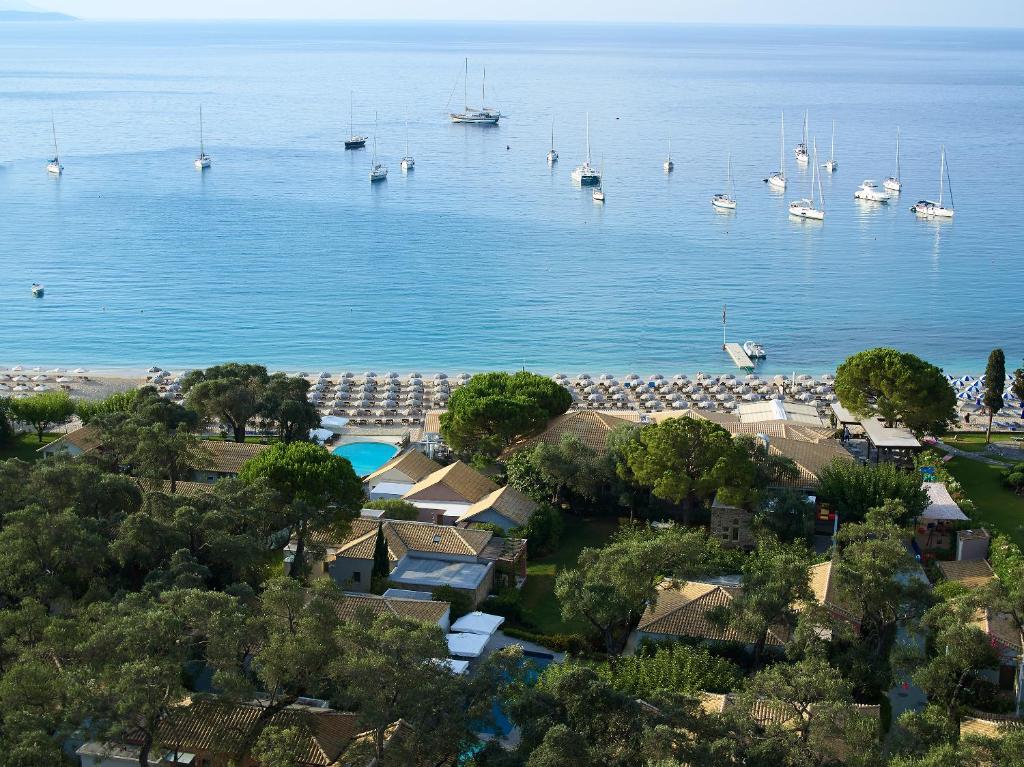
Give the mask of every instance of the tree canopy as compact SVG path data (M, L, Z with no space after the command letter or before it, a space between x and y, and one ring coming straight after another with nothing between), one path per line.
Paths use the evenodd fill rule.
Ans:
M863 521L871 508L879 507L889 500L898 500L902 506L902 516L896 521L900 524L908 524L922 514L930 503L927 491L922 487L920 475L916 472L907 472L890 463L872 464L860 464L850 461L835 460L818 473L818 490L820 498L829 504L838 515L841 523Z
M190 372L182 378L181 384L188 406L205 417L218 420L231 431L235 442L244 442L247 425L262 412L264 405L264 397L269 378L266 368L260 365L236 363L232 362Z
M956 417L955 394L940 369L911 354L888 348L875 348L851 356L836 370L835 392L842 405L861 418L879 417L890 427L900 422L916 434L943 434Z
M17 399L10 400L7 407L10 412L12 419L31 425L35 431L41 444L44 433L57 426L67 423L75 415L75 403L65 391L52 391L40 393Z
M541 431L551 418L566 412L572 403L572 396L561 386L546 377L523 371L512 374L501 372L478 374L452 393L447 411L441 417L440 429L443 439L457 453L492 461L506 448L522 437Z

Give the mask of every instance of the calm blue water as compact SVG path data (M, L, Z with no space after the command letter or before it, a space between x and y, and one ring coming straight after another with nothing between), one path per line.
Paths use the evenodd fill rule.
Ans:
M349 459L357 476L363 477L375 471L397 454L398 448L391 444L375 442L357 442L338 446L332 450L332 454Z
M769 348L768 370L821 372L854 351L877 344L896 344L955 371L979 370L992 346L1003 345L1013 366L1022 357L1024 233L1017 209L1024 187L1024 36L1023 32L622 26L290 24L78 24L0 26L0 363L193 366L240 357L290 369L392 368L424 371L520 367L596 372L725 370L720 309L728 302L731 339L758 338ZM804 108L823 155L836 118L840 173L824 180L828 214L823 226L789 220L785 202L805 194L806 176L791 160ZM470 55L473 90L486 64L489 99L509 115L496 130L450 125L445 105L460 106L463 56ZM896 124L903 129L903 199L887 207L864 206L851 199L859 181L892 173ZM907 211L911 201L937 195L939 146L947 144L957 215L955 222L922 222ZM355 91L358 128L370 133L379 111L378 151L392 172L386 184L369 187L369 152L344 152L350 89ZM584 154L584 115L590 111L594 162L605 161L608 202L602 209L569 183L569 172ZM787 114L786 155L791 187L784 197L771 195L761 180L778 165L779 111ZM730 150L740 208L735 216L713 213L708 198L722 189ZM46 177L51 111L55 114L66 173L60 180ZM200 102L214 167L204 175L194 171ZM406 178L399 171L407 119L416 170ZM544 162L553 118L561 161L552 172ZM667 178L660 168L671 137L677 171ZM28 286L37 279L47 285L46 299L31 300Z

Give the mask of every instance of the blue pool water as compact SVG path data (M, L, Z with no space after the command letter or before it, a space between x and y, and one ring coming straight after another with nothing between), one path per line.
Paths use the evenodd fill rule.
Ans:
M398 448L391 444L379 442L355 442L335 447L331 452L335 455L340 456L349 460L358 476L362 477L375 471L398 453Z
M48 26L0 23L0 365L184 367L242 358L289 370L389 369L456 372L527 366L542 372L684 373L732 368L722 349L721 305L728 304L731 340L760 339L769 350L765 371L819 373L868 345L897 344L955 372L980 372L990 349L1001 345L1015 368L1023 355L1024 218L1006 213L1024 193L1024 30L414 23L73 22ZM792 157L805 108L821 155L827 153L834 118L839 171L822 179L828 217L822 224L790 220L786 202L806 195L811 179ZM463 56L469 56L471 100L487 67L487 99L508 115L495 129L452 125L446 111L462 106ZM919 221L907 208L917 199L938 197L939 145L945 144L957 211L954 221ZM570 184L569 171L584 158L585 112L589 111L594 163L605 162L607 203L602 207ZM863 179L881 180L894 171L896 126L902 128L903 197L887 206L857 203L852 194ZM369 185L370 151L343 151L354 89L356 131L377 133L379 157L392 171L384 184ZM786 195L771 194L762 181L779 164L779 115L786 114ZM715 214L709 198L725 188L729 152L739 210ZM52 111L66 174L48 178ZM195 172L200 103L212 169ZM545 162L553 120L560 162L551 170ZM401 174L407 120L415 171ZM661 172L671 138L676 172ZM31 299L32 282L45 283L45 299Z
M500 737L507 737L515 726L497 701L493 704L492 713L494 720L494 726L481 726L478 731L484 734ZM524 651L524 659L532 666L526 676L526 682L532 685L547 666L551 664L554 659L552 655L528 651Z

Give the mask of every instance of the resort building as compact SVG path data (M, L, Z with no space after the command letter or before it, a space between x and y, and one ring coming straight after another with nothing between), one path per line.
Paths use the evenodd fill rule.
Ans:
M418 522L390 520L373 520L360 518L353 521L344 540L334 540L330 533L320 533L313 541L325 547L324 561L312 563L312 575L331 577L346 590L363 593L371 589L374 553L379 529L384 536L389 558L389 584L400 589L431 593L443 586L449 586L469 596L474 606L480 604L493 589L496 580L517 584L526 576L526 541L500 538L488 531ZM295 551L293 543L287 551Z
M417 596L407 596L399 597L386 595L380 596L370 594L346 592L338 603L338 615L344 621L353 620L358 614L365 613L375 617L386 614L438 626L447 633L451 626L450 603L432 600L429 595L422 592L414 592Z
M965 560L963 561L936 561L935 565L945 580L958 583L967 589L975 589L983 587L996 578L995 574L987 560Z
M586 447L598 453L604 453L607 449L608 436L619 427L640 424L640 414L635 411L622 411L615 414L589 410L569 411L552 419L541 433L517 442L506 451L506 456L518 451L531 448L540 443L552 445L560 444L567 436L576 439Z
M204 440L200 443L203 448L197 455L193 464L192 481L199 483L213 483L221 479L237 477L243 464L266 449L268 445L256 443L241 443L213 440Z
M435 472L441 470L442 466L415 448L404 451L385 463L381 467L364 478L364 484L368 499L400 499L417 484Z
M220 767L234 759L237 751L251 741L263 707L257 704L236 704L214 700L185 701L172 710L159 725L155 741L161 746L150 754L150 764L154 766ZM375 762L371 745L373 732L363 731L357 714L337 712L327 708L299 705L293 705L271 716L269 726L290 728L301 736L301 756L296 763L306 767L371 767ZM117 742L87 742L76 750L83 767L136 767L139 763L141 738L130 733ZM399 720L385 732L385 748L394 747L409 730L407 724ZM239 767L257 767L257 762L250 757Z
M533 500L514 488L505 486L489 494L468 508L457 520L457 524L464 527L474 523L489 523L497 526L507 533L510 529L525 527L538 506Z
M1024 637L1016 621L1011 615L995 611L989 608L982 608L977 612L973 625L980 629L989 639L992 646L999 656L999 668L991 673L981 675L998 685L1000 689L1012 694L1015 702L1016 713L1020 714L1024 700Z
M756 546L756 540L753 531L754 512L722 502L717 494L712 504L709 525L710 535L720 539L724 547L737 548L747 551L752 551Z
M38 449L39 453L45 458L53 457L61 455L71 457L77 457L97 450L101 445L99 429L91 426L84 426L66 433L52 442Z
M951 496L943 482L924 482L923 486L929 497L930 503L916 520L914 535L914 541L919 551L923 553L927 552L946 551L950 548L958 525L969 520Z

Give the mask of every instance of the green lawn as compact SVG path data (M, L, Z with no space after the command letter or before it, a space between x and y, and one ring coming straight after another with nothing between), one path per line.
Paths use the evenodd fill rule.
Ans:
M1024 496L1017 495L1003 486L1000 477L1001 468L996 466L961 457L954 459L947 464L948 470L962 485L966 494L975 504L978 510L977 517L991 530L1002 532L1008 535L1019 545L1024 547Z
M963 432L946 435L948 436L943 437L943 442L962 450L969 452L984 452L986 445L986 438L984 433L972 432ZM1004 433L992 433L992 442L1009 442L1015 437L1020 438L1022 434Z
M12 442L7 445L0 447L0 460L15 458L30 462L41 458L41 454L37 453L38 449L62 436L61 434L44 434L43 441L40 443L35 433L24 433L13 438Z
M552 634L578 632L587 629L583 625L564 622L561 618L559 606L553 592L557 568L574 566L583 547L602 547L617 527L616 520L604 519L586 520L566 514L561 546L558 551L549 556L529 561L527 569L527 580L521 593L523 611L530 619L539 633Z

